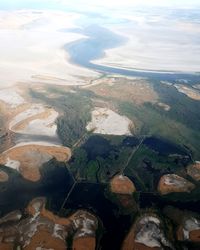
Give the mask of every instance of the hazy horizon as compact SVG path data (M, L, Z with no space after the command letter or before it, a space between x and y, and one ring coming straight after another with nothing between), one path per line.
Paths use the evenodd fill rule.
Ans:
M136 6L159 7L163 7L184 8L193 8L200 7L200 2L197 0L187 1L189 0L159 0L161 1L155 0L122 0L115 2L117 1L111 0L97 0L90 2L92 1L86 0L76 0L72 2L68 0L45 0L41 1L37 0L27 0L29 1L21 0L11 0L7 1L3 0L4 1L0 1L0 9L2 10L9 9L7 10L22 9L26 9L30 8L36 9L43 8L47 8L47 9L67 7L76 9L76 10L80 9L82 11L84 7L90 8L87 10L92 10L98 8L112 9L132 7Z

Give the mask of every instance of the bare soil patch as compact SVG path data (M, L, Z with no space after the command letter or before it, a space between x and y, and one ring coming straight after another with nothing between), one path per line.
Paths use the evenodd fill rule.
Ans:
M118 194L131 194L135 192L136 190L136 189L133 183L128 177L122 175L118 175L116 176L112 179L110 184L111 188L111 192Z
M190 175L194 180L199 181L200 181L200 162L196 162L196 163L187 167L187 171L188 175Z
M163 195L175 192L189 192L195 188L195 185L182 177L179 176L174 174L168 174L161 177L158 186L158 191Z
M95 250L96 245L96 241L95 237L81 237L83 238L78 238L74 239L73 244L73 249L76 250Z
M0 171L0 182L4 182L8 181L9 177L7 173L3 171Z
M4 152L0 155L0 163L8 167L14 168L18 170L23 176L25 178L32 181L38 181L40 178L40 167L46 162L47 162L53 158L57 158L55 159L62 162L70 160L71 155L71 151L69 148L60 146L48 146L29 144L22 146L14 147Z
M124 101L128 101L137 104L142 104L146 102L148 102L155 103L158 98L158 97L157 93L153 90L152 86L146 80L142 79L129 79L120 77L116 78L117 77L114 77L110 78L105 78L99 79L96 85L91 85L91 87L87 87L91 90L97 95L110 98L114 98L118 100Z
M195 89L181 84L178 84L174 85L177 89L179 92L184 94L190 98L195 100L200 101L200 93L198 89Z

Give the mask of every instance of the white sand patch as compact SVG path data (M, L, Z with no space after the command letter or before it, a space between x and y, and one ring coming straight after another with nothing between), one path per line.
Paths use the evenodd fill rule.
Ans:
M64 231L65 227L64 229L63 225L57 224L55 224L53 229L53 233L52 236L56 238L58 238L62 240L65 240L65 237L64 237L60 234Z
M161 81L159 82L168 86L172 86L174 84L168 81Z
M9 104L11 108L14 108L20 105L25 103L25 101L22 96L19 95L15 89L1 89L0 92L0 101L2 101L7 104Z
M190 87L180 84L176 84L174 85L179 92L184 94L190 98L196 100L200 101L200 93L198 89L194 89Z
M121 180L127 180L127 177L121 174L117 177Z
M48 146L59 147L62 145L56 144L55 144L43 141L31 141L27 142L21 142L9 149L3 152L7 152L12 149L15 148L28 145L33 145ZM64 148L63 145L62 147Z
M92 120L86 127L88 131L92 131L95 133L101 134L120 135L131 135L130 128L132 124L131 120L124 116L122 116L113 111L106 108L100 108L96 107L92 112Z
M40 135L53 136L57 136L56 132L57 130L57 126L55 123L56 118L57 120L58 114L56 111L51 111L50 117L49 115L46 119L38 119L30 121L27 125L23 130L20 130L17 132L25 134L30 134L35 135L33 134Z
M76 235L76 237L81 237L90 236L94 234L94 230L95 222L94 220L86 217L85 218L81 217L79 218L78 218L74 220L73 221L75 228L79 229L79 230Z
M24 11L0 12L0 37L1 35L0 52L1 56L0 61L0 86L14 85L17 82L23 82L28 83L26 81L65 85L85 84L85 80L80 77L90 78L98 75L98 74L90 70L73 65L69 61L69 56L64 48L66 44L84 37L83 35L73 33L65 30L67 29L75 27L74 22L80 15L72 13L67 13L59 11L44 11L34 12L26 10L28 11Z
M160 224L161 224L159 219L157 217L151 216L146 215L139 220L138 225L140 228L139 233L138 231L135 238L135 242L137 242L145 245L151 248L158 247L160 250L160 246L163 250L162 245L166 246L171 247L171 246L170 242L166 239L162 230L161 229ZM173 249L173 246L172 248L169 249Z
M160 221L157 217L151 216L146 216L144 217L140 220L141 225L142 224L145 224L149 222L152 222L156 224L156 225L160 225Z
M200 90L200 84L195 84L197 85L193 85L193 88Z
M164 111L168 111L172 108L170 106L164 103L160 102L156 104L163 109Z
M184 223L183 228L184 240L189 240L189 236L190 232L196 230L200 230L200 221L193 217L186 219Z
M21 113L20 113L13 118L9 125L9 129L12 130L13 127L22 121L27 119L35 115L37 115L45 111L45 107L44 109L43 105L39 104L35 104L33 105L29 108Z
M51 109L49 109L40 104L35 104L30 107L30 108L26 110L14 117L12 121L10 122L9 127L10 130L18 133L34 135L36 135L57 136L56 132L57 128L57 126L55 122L59 114L55 110ZM37 118L37 115L41 115L44 114L44 117L40 118L41 117ZM50 114L45 114L47 112Z
M186 187L184 186L188 184L188 181L185 179L177 175L173 174L168 174L163 177L165 177L164 180L164 184L169 185L167 186L171 186Z
M195 187L195 185L191 182L187 180L182 177L175 174L166 174L161 177L158 186L158 191L163 195L165 195L169 193L184 192L191 192Z
M5 165L5 166L16 170L19 171L19 168L21 164L19 161L15 160L13 160L8 157L6 162Z

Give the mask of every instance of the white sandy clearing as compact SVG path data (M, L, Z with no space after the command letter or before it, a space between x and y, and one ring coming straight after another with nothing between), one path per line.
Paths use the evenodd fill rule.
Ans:
M35 145L46 146L61 147L61 145L57 144L49 143L51 142L39 141L31 141L27 142L21 142L9 149L5 151L4 152L4 153L14 148L19 147L25 146L28 145Z
M73 33L66 30L66 29L75 28L74 22L81 15L73 13L67 13L60 11L52 11L48 10L35 12L28 10L22 11L0 11L0 35L1 39L0 48L0 86L4 86L13 85L19 82L47 83L51 84L70 85L77 85L85 84L85 78L91 78L98 75L98 74L90 70L74 65L69 62L69 56L64 47L67 44L84 37L83 35Z
M33 104L31 107L19 114L13 118L9 125L9 129L14 132L25 134L37 135L56 136L57 124L56 126L55 122L59 114L55 110L51 109L48 109L41 104ZM46 117L41 118L37 118L37 115L41 115L44 113L45 115L45 112L49 112L48 116ZM17 129L18 124L19 126L20 124L24 126L18 128Z
M159 103L155 103L165 111L169 111L171 108L170 106L164 103L160 102L157 102Z
M189 236L191 231L200 230L200 221L193 217L186 219L184 223L183 228L184 240L189 240L190 237Z
M18 131L18 132L26 134L31 134L51 136L55 136L57 135L56 130L57 132L57 126L55 123L56 120L58 116L58 114L57 112L52 110L50 116L44 119L38 119L30 121L24 129Z
M95 217L92 215L86 212L86 213L80 210L79 214L80 215L76 217L72 220L73 222L73 226L76 230L76 232L74 236L74 239L82 237L95 236L95 231L97 227L98 223Z
M183 192L188 192L188 193L192 191L195 187L195 185L189 181L180 176L179 176L175 174L166 174L161 177L158 186L158 191L163 195L170 194L168 193Z
M16 170L19 171L19 168L21 164L19 161L11 159L10 159L8 156L4 165L5 165L5 166Z
M162 245L170 247L169 246L171 245L169 241L165 238L164 234L160 227L160 221L157 217L145 215L139 222L138 224L140 224L141 228L139 232L136 234L135 241L151 248L157 247L160 248L162 242Z
M200 84L195 84L197 85L193 85L193 88L200 90Z
M32 105L31 106L31 107L21 113L20 113L13 118L9 125L9 128L11 131L14 126L22 121L27 119L31 117L39 114L45 111L45 109L43 105L41 104L34 104Z
M164 180L164 184L170 186L185 187L185 185L189 184L187 183L189 182L185 179L175 174L165 174L167 175L163 176Z
M92 112L92 120L86 127L88 131L92 131L95 133L101 134L120 135L131 135L130 128L132 124L131 120L124 116L122 116L111 110L106 108L100 108L96 107Z
M14 108L20 105L25 103L25 101L23 97L13 88L14 89L1 89L0 92L0 101L2 101L7 104L9 104L11 108Z
M176 84L174 85L179 92L184 94L190 98L196 100L200 101L200 93L198 89L194 89L190 87L180 84Z

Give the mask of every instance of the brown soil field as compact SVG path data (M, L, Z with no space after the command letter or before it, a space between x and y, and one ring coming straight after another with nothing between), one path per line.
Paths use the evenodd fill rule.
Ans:
M34 235L31 239L30 244L23 249L26 250L34 250L38 247L40 247L43 249L48 249L61 250L65 250L67 249L66 242L58 238L52 236L52 234L48 232L49 231L44 228L40 228Z
M189 232L189 237L190 241L197 243L200 243L200 230L194 230ZM183 227L184 226L180 225L177 230L176 235L177 235L177 239L180 241L184 241Z
M190 232L189 237L192 242L196 242L200 243L200 230L194 230Z
M177 240L182 241L184 240L183 230L183 226L181 226L183 225L179 226L176 232L176 234Z
M183 93L184 94L190 98L194 100L200 101L200 92L196 89L191 88L181 84L176 84L175 86L179 92Z
M118 194L131 194L136 191L135 187L133 183L128 177L120 175L115 176L110 182L111 192Z
M8 158L12 160L14 160L20 163L19 170L19 171L23 176L25 178L32 181L37 181L41 178L39 169L42 165L44 163L48 161L52 158L55 157L57 161L62 161L60 162L68 161L71 157L71 150L68 148L60 146L61 147L53 146L34 145L29 144L31 145L18 146L20 147L15 147L7 151L6 151L0 155L0 164L6 164Z
M155 103L158 98L157 94L146 80L132 80L124 78L104 78L100 80L99 79L100 84L89 87L88 88L94 92L96 94L100 96L111 98L116 98L114 99L129 101L138 104L142 104L146 102L148 102Z
M32 200L28 205L22 217L21 211L14 211L0 218L0 249L5 250L15 249L17 244L22 246L22 250L34 250L38 248L44 249L63 250L67 250L67 239L68 235L72 235L73 250L95 250L96 246L96 231L98 226L98 222L95 216L84 210L79 210L68 217L64 218L54 214L45 208L47 198L39 197Z
M0 249L3 250L13 250L14 248L14 244L10 243L0 243Z
M150 247L147 246L140 243L135 242L135 227L133 226L128 234L125 239L122 246L122 250L161 250L161 248L155 247L154 248Z
M135 248L135 228L133 225L129 232L124 241L122 246L122 250L134 250Z
M0 171L0 182L4 182L8 181L9 177L7 173L3 171Z
M195 186L194 184L179 176L175 175L171 174L173 175L165 175L161 177L158 186L158 191L163 195L175 192L189 192L195 188ZM169 180L171 181L169 184Z
M96 241L95 237L78 237L80 238L75 238L73 241L73 250L95 250L96 245Z
M71 222L70 219L72 217L68 218L60 217L54 214L50 211L45 209L45 207L43 207L41 211L41 216L45 217L46 218L47 218L52 221L56 224L63 225L70 225Z
M188 175L190 175L194 180L199 181L200 181L200 162L196 162L196 163L187 167L187 171Z

